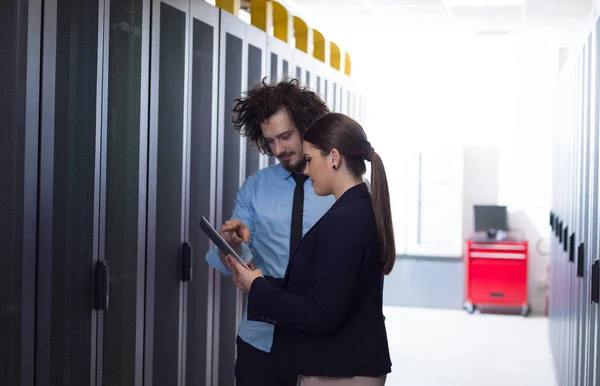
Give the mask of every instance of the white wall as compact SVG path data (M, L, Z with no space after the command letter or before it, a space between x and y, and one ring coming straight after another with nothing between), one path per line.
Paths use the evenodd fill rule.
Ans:
M497 159L496 180L480 175L474 179L466 175L462 205L463 218L455 226L461 227L464 236L468 235L472 213L470 206L477 197L487 197L509 207L509 224L523 229L531 244L530 289L534 311L543 311L544 301L542 287L546 277L545 241L549 236L547 219L550 206L552 125L553 121L553 89L558 70L558 45L535 38L496 36L473 37L456 32L385 33L372 31L377 38L356 40L353 47L353 74L361 81L368 102L365 130L386 164L392 197L394 224L399 252L407 249L407 234L411 232L410 209L407 205L407 183L410 172L407 160L411 152L439 147L453 148L466 146L464 171L482 169L491 162L490 157ZM540 242L540 252L535 249Z

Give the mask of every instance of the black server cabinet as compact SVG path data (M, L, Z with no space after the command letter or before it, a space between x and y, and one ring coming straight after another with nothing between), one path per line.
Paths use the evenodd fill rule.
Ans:
M142 385L144 321L147 165L148 101L150 14L150 0L133 0L125 2L113 0L105 3L104 33L102 101L103 109L100 185L99 268L105 265L109 268L109 311L98 314L98 336L97 385Z
M104 4L94 1L49 0L44 2L42 91L41 122L37 291L36 379L37 385L81 385L95 383L96 375L98 311L106 307L106 296L92 296L104 294L92 291L93 285L99 283L94 278L94 267L98 260L99 235L101 126L103 40L104 36Z
M42 14L41 1L21 1L11 0L3 3L0 13L0 118L0 211L0 274L0 355L0 385L33 385L34 358L35 279L36 245L38 140L39 104L39 85Z
M185 366L185 385L212 385L213 367L213 313L214 271L205 261L204 257L209 246L209 240L201 230L198 225L202 216L206 217L211 223L215 223L217 163L217 105L219 46L219 9L205 2L200 0L191 2L191 86L189 166L189 223L188 238L192 248L192 274L188 286L187 309L187 324Z
M147 237L146 254L146 285L144 385L178 385L183 382L185 350L183 337L185 333L187 286L183 284L190 274L182 269L184 260L190 258L191 251L187 242L186 189L186 143L188 119L188 72L189 0L157 0L152 2L152 27L150 77L150 94Z
M247 60L246 23L237 17L220 9L220 60L219 83L219 105L217 181L217 205L216 226L219 227L232 216L233 206L238 190L245 176L245 142L238 132L234 130L231 120L231 112L235 99L241 95L247 84ZM213 360L218 360L218 373L213 375L213 384L221 386L233 385L237 330L241 319L242 295L229 278L215 275L215 317L214 322L215 332L214 337L218 340L213 353Z
M247 26L246 37L248 46L247 55L247 88L248 90L261 83L262 79L266 76L266 36L263 31L252 26ZM249 144L246 144L246 155L245 176L248 177L266 165L267 158L259 152L257 148Z

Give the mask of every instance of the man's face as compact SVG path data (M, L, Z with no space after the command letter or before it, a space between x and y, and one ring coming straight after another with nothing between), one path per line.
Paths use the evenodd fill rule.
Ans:
M271 117L263 122L261 125L263 135L272 152L278 159L286 170L290 172L303 172L305 162L304 160L302 140L298 131L291 121L286 111L281 109Z

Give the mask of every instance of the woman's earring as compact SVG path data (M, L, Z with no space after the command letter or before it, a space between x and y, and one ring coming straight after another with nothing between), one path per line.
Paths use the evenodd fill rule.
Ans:
M337 166L335 165L333 165L333 169L336 170L337 168Z

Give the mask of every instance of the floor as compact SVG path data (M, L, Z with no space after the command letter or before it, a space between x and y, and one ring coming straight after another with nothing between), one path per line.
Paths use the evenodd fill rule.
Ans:
M387 386L556 386L548 338L548 318L532 316L526 318L516 315L501 315L485 313L476 313L472 315L460 310L413 308L386 306L384 310L393 365L392 373L388 375Z

